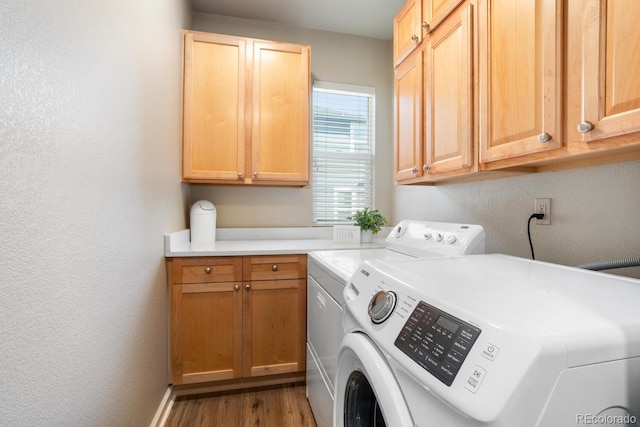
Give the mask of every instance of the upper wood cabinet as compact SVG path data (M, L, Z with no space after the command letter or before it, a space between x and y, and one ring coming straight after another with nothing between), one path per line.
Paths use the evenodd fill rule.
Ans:
M212 34L185 32L184 49L183 137L183 177L184 181L195 180L238 180L245 169L245 140L246 66L246 41L238 38Z
M428 35L420 49L411 54L395 71L395 148L396 152L395 177L397 182L413 183L434 181L446 176L470 172L474 166L473 149L474 134L473 129L473 21L472 4L465 2L451 13Z
M394 177L397 182L418 177L422 175L423 125L423 53L421 49L412 54L395 70L394 77L394 148L395 154Z
M463 0L422 0L422 15L421 26L424 34L435 30L438 26Z
M394 66L398 66L415 49L425 40L430 32L436 29L439 24L464 0L408 0L403 7L394 18L394 31L393 36L394 58Z
M418 6L415 0L409 0L395 20L420 10L423 31L416 33L417 23L403 34L419 34L412 45L394 33L395 87L395 181L404 184L425 184L555 170L640 159L640 81L632 71L640 67L640 34L636 29L640 16L640 2L629 0L537 0L423 0Z
M415 50L422 40L421 20L422 12L421 14L422 5L421 0L408 0L395 17L393 23L393 49L394 65L397 66Z
M425 87L425 146L426 162L422 167L432 179L451 171L468 172L473 165L473 112L473 22L472 5L467 2L453 13L431 32L426 41L424 61Z
M255 41L253 45L253 78L251 150L252 148L251 179L257 182L278 182L306 184L308 180L309 166L310 78L309 47L282 43Z
M582 122L574 124L583 135L583 140L587 142L633 132L640 131L640 80L636 74L640 66L640 33L637 26L640 21L640 2L632 0L622 1L606 1L586 0L583 45L583 111Z
M187 182L233 184L279 185L301 186L307 184L309 171L310 76L310 48L305 46L204 33L185 31L184 41L183 164L183 180Z
M562 63L563 20L561 0L526 1L522 0L478 0L479 58L479 125L480 163L516 157L532 153L555 149L562 146Z

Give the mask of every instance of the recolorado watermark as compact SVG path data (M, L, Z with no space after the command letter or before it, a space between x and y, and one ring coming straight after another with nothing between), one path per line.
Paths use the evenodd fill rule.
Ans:
M620 425L624 426L631 425L637 425L638 420L636 416L631 414L620 415L604 414L600 414L596 415L583 413L585 414L576 414L576 424L587 425Z

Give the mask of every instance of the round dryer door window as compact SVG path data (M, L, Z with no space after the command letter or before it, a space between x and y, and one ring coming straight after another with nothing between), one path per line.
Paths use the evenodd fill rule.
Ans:
M346 427L386 427L386 425L379 403L373 390L366 376L362 372L356 371L351 373L346 385L345 396L344 418Z
M413 421L399 385L392 370L376 345L369 337L361 333L349 333L343 339L338 360L335 385L334 414L334 427L405 427L415 425Z

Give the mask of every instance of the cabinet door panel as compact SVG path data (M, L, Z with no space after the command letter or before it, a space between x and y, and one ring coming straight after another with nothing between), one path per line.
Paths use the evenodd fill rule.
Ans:
M422 13L422 19L424 23L428 24L428 31L434 31L442 21L446 19L448 16L463 0L423 0Z
M218 35L197 33L185 33L184 107L183 130L183 179L216 179L237 180L239 172L244 171L245 122L245 42L241 39Z
M310 73L309 64L309 49L305 46L260 42L255 41L253 52L253 83L252 172L254 180L297 181L308 181Z
M481 121L480 130L480 162L496 160L557 148L561 145L560 124L561 112L561 72L562 62L560 58L562 17L560 0L543 0L534 2L521 0L484 0L479 3L480 57L480 105ZM545 132L551 138L543 143L538 140Z
M393 23L393 45L394 65L398 66L403 60L409 56L418 45L422 39L421 27L422 4L421 0L408 0L395 17Z
M425 94L426 98L425 139L427 159L430 175L471 166L472 162L473 125L472 72L473 51L471 29L471 6L467 5L457 11L430 35L427 43L425 59Z
M182 384L238 378L241 376L242 338L242 293L235 289L241 283L219 283L215 284L172 285L172 320L171 325L172 341L172 383Z
M584 84L583 88L584 120L591 122L595 126L592 131L583 134L584 141L589 141L623 134L640 130L640 80L634 70L640 69L640 33L637 28L640 17L640 2L631 0L621 1L601 1L589 0L586 7L584 32Z
M396 69L395 76L394 99L394 109L395 179L399 181L417 177L422 175L422 110L423 95L422 91L423 65L423 52L419 49L400 66Z
M244 369L244 376L249 377L296 372L304 371L306 361L305 350L306 328L306 286L304 278L293 280L282 280L249 282L250 290L244 290Z

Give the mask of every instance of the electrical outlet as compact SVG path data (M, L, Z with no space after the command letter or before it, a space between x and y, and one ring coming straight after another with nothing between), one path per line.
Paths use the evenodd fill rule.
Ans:
M540 213L544 214L544 219L536 219L536 224L541 225L551 225L551 198L535 198L535 213Z

